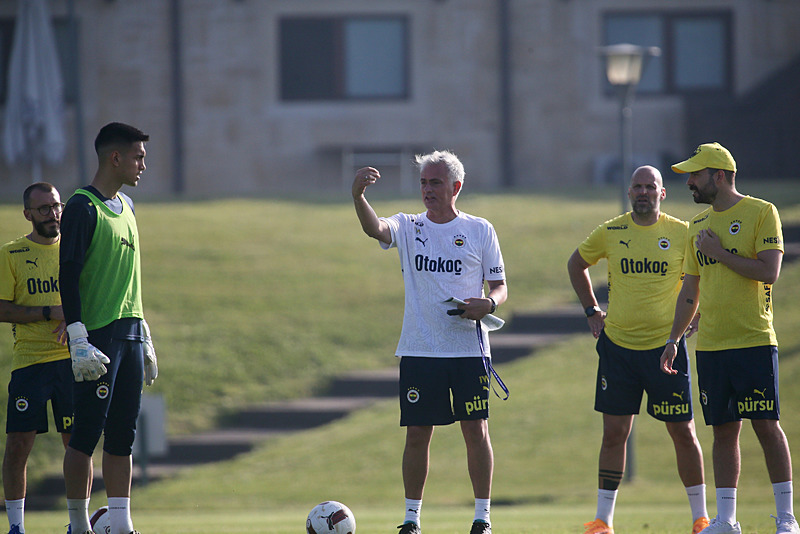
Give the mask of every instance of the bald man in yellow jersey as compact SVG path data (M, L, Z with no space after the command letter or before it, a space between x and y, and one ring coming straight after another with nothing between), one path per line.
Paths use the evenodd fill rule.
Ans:
M775 498L777 534L800 534L793 512L792 466L788 441L779 423L778 364L777 338L772 323L772 285L778 278L782 264L783 248L782 228L777 209L771 203L739 193L736 188L736 162L728 150L718 143L701 144L689 159L671 166L675 172L688 174L687 184L696 202L711 206L690 221L683 285L676 306L670 340L682 332L699 307L700 318L696 353L698 381L706 424L712 426L714 435L713 460L717 499L717 516L703 533L708 534L741 534L741 528L736 519L736 501L741 459L739 441L743 418L749 419L762 447ZM661 364L664 373L674 373L673 362L676 352L674 344L669 342L665 348Z
M37 182L27 187L23 194L24 217L32 224L32 231L0 247L0 322L11 322L14 339L11 379L9 383L6 430L7 435L2 471L6 510L11 534L24 533L27 462L37 434L48 432L47 405L50 401L56 430L65 445L69 440L73 420L71 356L66 345L65 325L58 282L59 264L60 221L63 206L58 191L51 183Z
M703 459L693 420L690 375L685 340L679 335L677 366L681 371L669 377L659 372L658 365L672 322L672 312L681 284L686 239L687 223L660 211L660 203L667 195L660 172L655 167L643 166L634 171L628 193L633 210L599 225L569 258L568 267L570 280L586 312L589 327L597 341L599 359L596 386L595 409L603 414L603 436L599 460L599 483L596 519L585 524L586 534L613 534L613 516L618 490L625 468L627 439L630 434L635 414L639 413L643 393L647 391L647 412L653 417L664 422L675 447L679 476L686 490L692 513L692 532L696 534L709 524L706 508ZM593 290L588 269L602 258L607 260L610 291L608 313L601 310Z

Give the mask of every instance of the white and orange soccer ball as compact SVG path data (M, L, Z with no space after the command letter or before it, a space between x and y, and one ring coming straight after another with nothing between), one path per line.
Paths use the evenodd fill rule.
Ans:
M355 534L356 530L356 522L353 514L349 508L340 502L334 501L326 501L319 504L312 509L307 518L306 527L307 534Z

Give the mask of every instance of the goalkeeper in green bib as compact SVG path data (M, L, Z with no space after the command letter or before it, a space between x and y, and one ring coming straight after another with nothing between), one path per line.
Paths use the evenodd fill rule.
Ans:
M145 168L145 144L150 136L129 125L112 122L101 129L95 141L98 169L90 185L77 190L67 203L62 218L62 243L60 251L60 279L63 306L74 378L73 389L75 412L73 431L64 459L64 474L70 523L68 534L90 534L89 501L91 482L91 457L100 438L104 434L103 455L103 475L107 494L112 534L134 534L130 510L130 495L132 475L132 449L140 407L143 382L150 386L157 375L157 361L142 307L139 235L132 200L120 191L123 185L136 186Z

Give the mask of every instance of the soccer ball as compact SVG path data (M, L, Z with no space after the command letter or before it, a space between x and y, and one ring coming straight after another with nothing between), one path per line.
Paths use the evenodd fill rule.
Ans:
M356 530L356 522L353 514L349 508L340 502L332 501L327 501L319 504L312 509L307 518L306 527L307 534L355 534Z
M95 511L90 518L90 523L92 530L95 534L111 534L111 525L108 510L108 506L103 506Z

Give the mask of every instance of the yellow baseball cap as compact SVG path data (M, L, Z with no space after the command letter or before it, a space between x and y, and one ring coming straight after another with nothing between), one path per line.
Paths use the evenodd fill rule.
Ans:
M728 150L717 142L699 145L692 156L688 159L682 162L672 165L672 170L677 173L690 173L699 171L706 168L719 169L736 172L736 162Z

